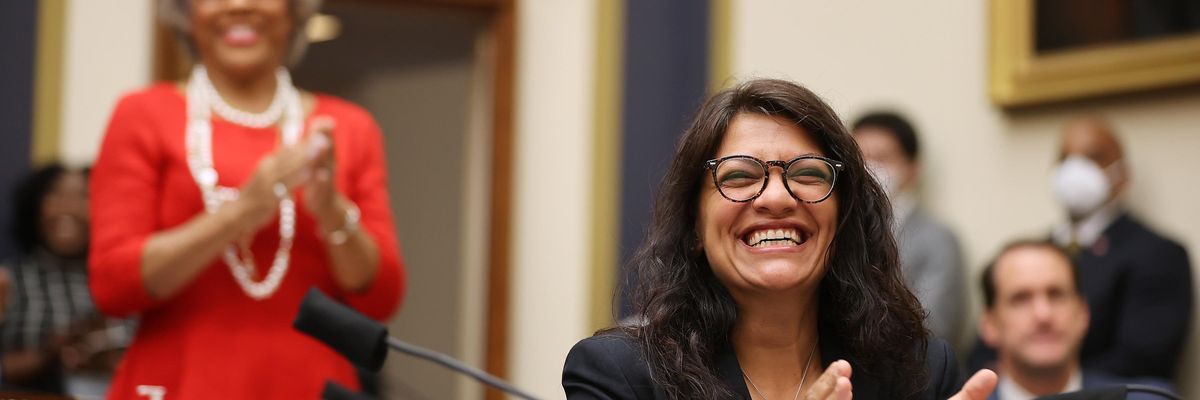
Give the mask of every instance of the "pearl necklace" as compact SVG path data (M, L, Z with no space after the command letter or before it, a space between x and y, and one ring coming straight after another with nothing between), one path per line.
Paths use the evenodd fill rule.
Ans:
M239 125L255 128L264 128L274 124L283 116L282 140L285 145L297 144L302 127L300 98L298 91L293 87L287 70L281 67L276 73L277 90L271 106L265 113L253 114L234 109L222 100L209 79L203 65L197 65L193 70L187 89L187 117L186 138L187 160L190 171L200 189L207 213L215 213L222 203L235 200L238 195L238 189L217 185L218 175L213 165L211 111L215 109L222 118ZM280 196L279 210L280 216L279 228L280 242L272 263L264 279L256 283L251 276L255 270L253 257L240 258L234 245L229 245L223 253L223 257L237 283L248 296L256 300L268 299L278 288L288 268L290 254L295 232L295 202L289 192Z
M276 72L276 90L272 101L268 108L261 113L251 113L236 108L227 103L213 85L206 79L206 84L200 86L207 96L212 110L223 119L245 127L261 129L274 125L281 117L286 104L289 90L295 90L290 84L284 86L283 82L290 82L290 77L286 69L281 67Z

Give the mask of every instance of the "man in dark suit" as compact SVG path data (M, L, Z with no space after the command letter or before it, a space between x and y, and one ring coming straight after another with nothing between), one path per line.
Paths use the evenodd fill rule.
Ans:
M1159 235L1129 214L1120 204L1120 196L1129 184L1129 173L1120 144L1110 126L1098 117L1075 119L1065 126L1061 145L1060 162L1052 179L1055 196L1067 211L1068 220L1053 230L1053 241L1067 249L1080 269L1080 287L1092 312L1091 327L1084 341L1081 356L1084 367L1127 377L1151 376L1171 380L1174 376L1189 331L1193 292L1190 263L1186 251L1181 245Z
M853 124L853 134L871 171L887 192L892 204L894 221L893 231L900 247L901 265L907 283L929 315L927 322L929 328L935 335L953 343L957 342L965 309L965 298L962 259L959 243L953 232L921 208L917 198L918 177L920 172L919 153L919 141L915 130L905 118L892 112L873 112L860 118Z
M981 338L998 352L997 370L1000 380L990 400L1027 400L1037 397L1130 383L1148 384L1170 390L1164 382L1143 379L1139 380L1121 379L1096 371L1085 371L1079 360L1079 352L1083 338L1088 330L1090 316L1088 306L1079 289L1080 276L1068 255L1054 244L1041 241L1021 241L1008 245L984 271L982 282L986 308L980 322ZM1149 398L1138 394L1129 396L1135 399Z

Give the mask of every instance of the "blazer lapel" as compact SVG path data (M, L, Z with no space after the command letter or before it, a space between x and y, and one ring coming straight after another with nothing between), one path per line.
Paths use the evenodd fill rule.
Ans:
M750 399L750 395L744 379L743 374L737 359L736 354L733 350L733 346L729 344L721 351L716 356L715 360L719 377L726 385L730 389L734 392L734 399Z
M835 337L833 334L823 334L822 337L826 340L821 340L819 345L821 350L822 373L825 367L838 360L845 360L851 364L852 370L851 379L852 389L856 399L883 399L880 382L874 374L869 374L861 370L861 364L854 358L848 355L837 341L827 339Z

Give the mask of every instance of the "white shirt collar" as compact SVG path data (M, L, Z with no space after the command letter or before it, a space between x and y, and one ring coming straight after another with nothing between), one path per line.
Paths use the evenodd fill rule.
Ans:
M1022 387L1009 377L1005 375L1001 375L996 390L998 400L1031 400L1040 397L1029 392ZM1082 375L1079 369L1076 369L1070 376L1065 387L1060 393L1065 393L1078 391L1082 389Z
M1102 235L1105 230L1120 217L1120 208L1115 198L1101 207L1074 225L1067 221L1055 227L1052 236L1055 243L1061 246L1066 246L1071 243L1073 236L1077 245L1086 248L1092 246Z

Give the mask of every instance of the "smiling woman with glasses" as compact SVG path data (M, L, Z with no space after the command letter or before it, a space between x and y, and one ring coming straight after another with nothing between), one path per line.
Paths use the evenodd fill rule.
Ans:
M754 80L715 94L702 107L680 139L671 164L659 188L647 237L630 262L635 314L630 323L600 331L575 346L567 358L562 381L568 399L800 399L926 399L983 400L995 385L995 375L985 371L971 380L963 393L954 356L945 341L928 335L921 306L901 279L897 246L891 232L891 209L885 193L867 172L860 150L837 116L817 95L794 83L778 80Z

